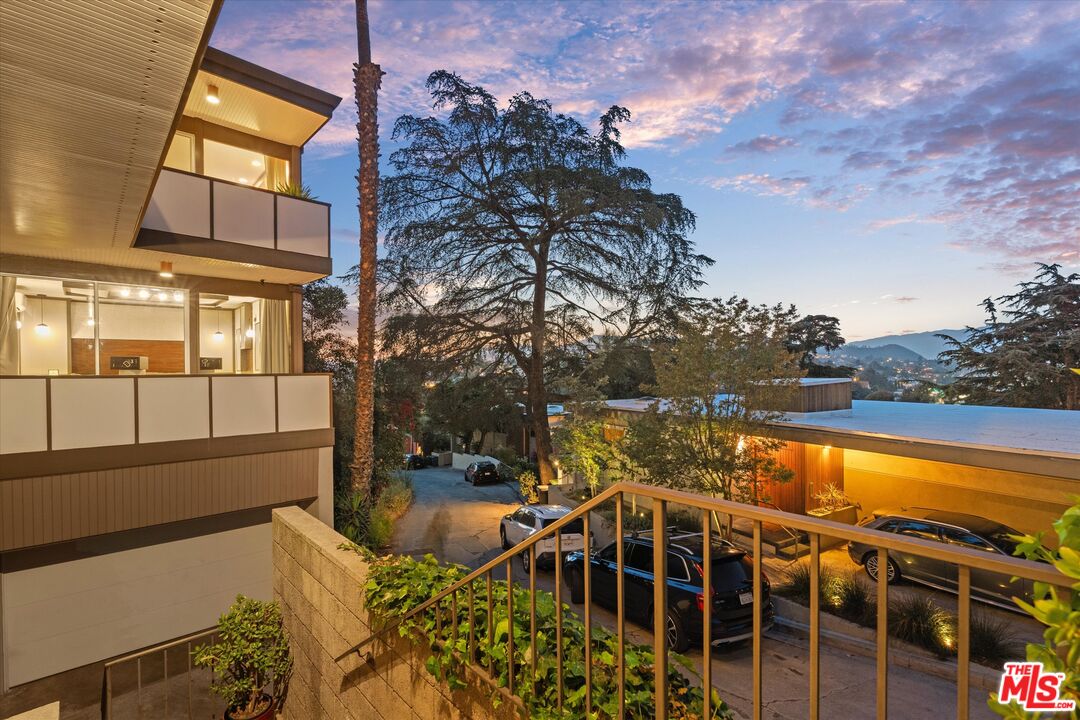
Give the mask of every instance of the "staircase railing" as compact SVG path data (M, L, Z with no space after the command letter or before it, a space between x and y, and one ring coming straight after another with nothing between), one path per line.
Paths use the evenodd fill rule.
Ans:
M504 565L508 587L507 612L511 623L514 617L512 560L529 552L530 644L533 679L536 661L536 545L540 541L553 536L555 547L556 666L559 712L563 704L563 667L562 598L563 574L560 530L576 520L582 520L585 557L591 557L589 525L590 512L609 500L616 502L616 608L618 717L624 717L625 652L623 502L625 494L652 499L653 577L667 578L667 505L674 504L702 510L703 562L703 588L711 588L712 511L750 520L753 524L752 543L753 572L752 719L762 718L762 523L773 523L808 533L809 540L810 598L808 691L810 720L820 719L820 536L864 543L876 549L879 568L886 569L889 551L942 560L958 567L957 684L957 718L965 720L969 717L969 687L971 574L972 569L1017 577L1066 588L1070 581L1053 566L820 519L658 487L620 482L579 506L570 513L487 562L336 658L339 662L354 653L363 656L365 649L411 619L441 605L449 598L456 617L460 593L464 593L472 618L476 600L472 583L486 581L488 625L492 622L492 583L494 570ZM876 636L876 718L886 720L888 710L888 582L878 582ZM654 688L657 720L667 719L669 663L666 641L666 613L653 611ZM592 616L591 562L583 562L585 645L584 649L585 703L591 712ZM704 717L711 718L711 602L702 603ZM475 666L475 639L470 632L466 666L497 687L491 652L487 670ZM667 608L667 582L653 582L653 608ZM515 694L514 662L508 661L507 684L499 690L524 707ZM507 632L507 659L514 658L513 632ZM488 643L494 642L489 626Z

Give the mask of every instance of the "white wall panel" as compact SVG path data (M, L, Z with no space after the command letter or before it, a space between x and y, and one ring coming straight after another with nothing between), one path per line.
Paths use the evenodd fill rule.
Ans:
M46 379L0 379L0 454L45 451L47 448Z
M214 239L269 248L274 248L274 197L272 193L221 183L214 183Z
M285 196L278 196L278 249L326 257L329 249L328 237L329 231L329 208L323 205Z
M141 377L138 382L139 428L139 443L146 443L205 438L209 437L210 408L209 403L209 379L200 377L169 378L165 377Z
M207 179L170 171L163 169L160 173L149 205L142 222L144 228L204 238L210 237L210 183Z
M134 385L133 378L117 377L107 378L52 379L51 386L53 450L133 444L135 440Z
M275 389L273 376L237 376L231 377L217 376L212 378L213 436L220 437L250 434L271 433L275 431Z
M272 540L269 523L3 574L2 615L3 656L9 685L15 685L211 627L239 593L260 599L271 600Z
M326 428L332 426L328 376L316 375L278 376L278 393L279 431L290 431Z

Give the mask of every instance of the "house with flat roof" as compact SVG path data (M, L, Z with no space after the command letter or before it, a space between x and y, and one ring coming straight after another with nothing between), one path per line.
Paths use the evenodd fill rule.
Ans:
M331 116L340 98L207 46L220 0L148 3L4 3L0 96L0 436L0 690L210 627L236 594L271 598L271 508L296 504L332 526L332 418L329 376L302 373L301 285L330 274L330 206L301 192L303 147Z
M1070 505L1069 498L1080 493L1080 413L1062 410L852 400L849 379L803 379L795 406L770 428L772 435L785 441L779 459L796 473L792 481L769 487L771 500L783 510L802 513L815 507L814 495L832 483L860 505L862 517L883 506L918 506L974 513L1025 531L1044 530ZM652 398L606 400L605 432L609 438L619 437L633 419L659 400Z

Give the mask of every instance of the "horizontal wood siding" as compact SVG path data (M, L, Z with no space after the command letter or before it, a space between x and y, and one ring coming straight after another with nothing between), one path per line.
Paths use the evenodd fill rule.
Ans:
M318 496L319 448L307 448L298 450L28 478L0 482L0 551L70 540L79 538L311 498Z

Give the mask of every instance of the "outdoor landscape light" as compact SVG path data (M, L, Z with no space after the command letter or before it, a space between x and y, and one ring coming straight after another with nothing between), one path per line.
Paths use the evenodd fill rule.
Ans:
M220 102L220 98L218 93L218 89L216 85L208 85L207 89L206 100L210 103L217 106Z
M166 261L161 261L160 266L159 276L163 278L174 278L173 270L172 262Z
M138 298L145 300L150 297L150 292L145 289L140 289L138 292Z

